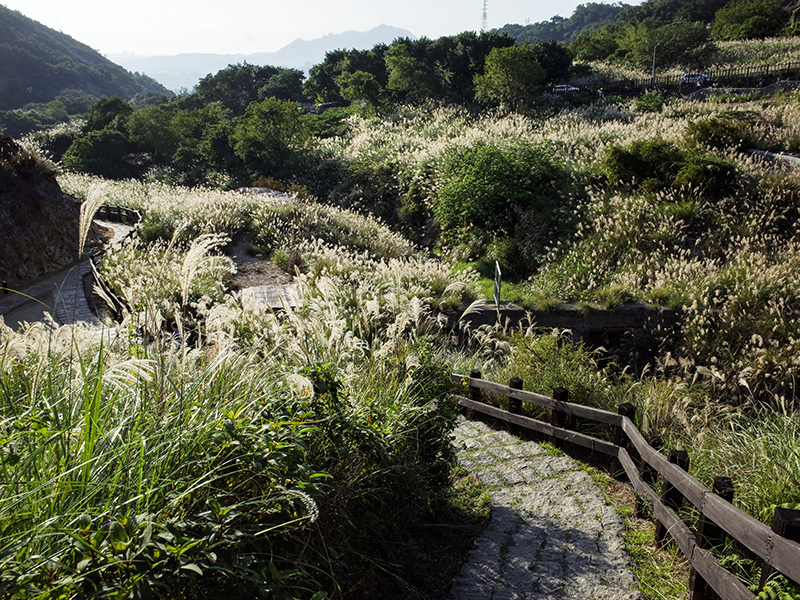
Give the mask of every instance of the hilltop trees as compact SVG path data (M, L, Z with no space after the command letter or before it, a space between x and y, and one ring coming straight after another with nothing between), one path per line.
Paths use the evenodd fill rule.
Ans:
M198 108L217 101L238 116L243 115L248 105L254 102L262 101L270 97L298 102L303 100L302 84L304 77L303 73L296 69L288 69L279 67L254 65L246 63L231 65L215 74L203 78L198 84L194 93L186 98L182 103L192 108Z
M788 14L782 7L779 0L734 0L719 10L715 15L711 30L713 36L718 39L725 40L747 39L769 37L779 35L786 26L788 21Z
M386 88L400 99L415 100L421 100L438 96L440 78L435 65L412 56L406 43L395 43L386 51L385 58L386 69L388 76Z
M245 117L238 123L231 137L234 152L241 158L252 180L261 175L283 176L290 173L292 165L301 159L301 150L311 141L311 133L294 103L270 98L261 102L249 105Z
M621 33L618 52L624 53L624 60L642 69L646 69L652 64L654 47L659 46L655 54L656 66L667 67L679 65L698 66L707 62L714 50L714 46L709 40L709 31L701 21L692 23L677 21L661 25L649 18L638 24L626 26Z
M507 48L497 48L492 50L487 58L484 73L475 77L476 99L486 104L498 104L513 110L517 110L528 103L536 89L546 78L546 72L537 60L533 49L528 43Z
M319 102L333 102L345 100L365 100L373 108L382 102L401 101L419 102L434 99L444 99L460 102L472 102L475 94L474 76L483 71L486 58L493 49L514 46L514 40L506 34L466 32L458 35L431 40L427 38L395 40L390 46L378 45L369 51L353 50L338 50L327 53L323 62L311 68L308 79L303 86L306 96Z

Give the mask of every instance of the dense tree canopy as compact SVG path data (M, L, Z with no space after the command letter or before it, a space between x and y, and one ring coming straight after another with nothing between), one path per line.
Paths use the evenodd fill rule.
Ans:
M576 7L572 15L568 19L561 16L554 16L548 21L544 21L528 25L508 24L497 31L508 34L515 38L518 43L527 42L532 43L551 40L570 43L580 35L587 34L604 25L612 23L620 13L628 5L618 2L609 4L592 2L587 2Z
M236 155L242 159L252 179L261 176L283 177L291 171L292 164L302 159L302 152L311 139L311 133L295 103L270 98L263 101L249 105L245 116L236 127L232 136L233 147Z
M716 13L711 30L712 35L717 39L726 40L761 38L779 35L788 24L789 16L778 0L735 0L722 8Z
M507 48L499 48L492 50L487 58L484 73L475 77L476 99L487 104L496 104L516 110L523 106L530 100L537 89L546 79L547 74L538 61L532 46L526 43L521 45Z
M186 98L184 103L193 108L197 108L218 101L236 115L243 115L248 105L272 97L284 100L303 101L302 83L305 75L299 70L278 67L253 65L246 63L231 65L215 74L203 78L198 84L193 94Z

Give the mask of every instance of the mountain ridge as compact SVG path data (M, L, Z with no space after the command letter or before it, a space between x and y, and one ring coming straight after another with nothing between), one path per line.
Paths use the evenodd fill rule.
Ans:
M311 40L297 39L278 50L273 52L223 54L205 53L186 53L164 56L138 57L134 58L129 55L111 55L111 58L127 69L145 74L174 91L184 89L191 90L201 78L225 68L229 65L245 62L258 65L267 65L298 69L306 71L315 64L322 62L326 52L341 48L367 50L381 43L389 43L395 39L405 37L416 39L413 33L406 30L383 24L367 31L358 31L352 30L339 33L330 33Z
M30 103L48 102L62 93L76 91L93 96L118 96L130 100L135 94L153 92L170 95L170 91L154 80L144 75L129 72L90 47L61 32L57 31L0 4L0 64L4 65L0 73L0 110L20 108Z

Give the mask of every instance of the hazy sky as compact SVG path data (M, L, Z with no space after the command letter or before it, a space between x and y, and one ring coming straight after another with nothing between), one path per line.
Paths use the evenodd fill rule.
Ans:
M416 35L435 38L468 30L477 31L481 26L483 0L244 0L0 0L0 3L50 27L67 34L106 55L128 52L139 55L166 55L195 52L230 54L276 51L297 38L310 40L328 33L339 33L349 30L365 31L383 23L405 29ZM544 21L557 14L568 17L582 0L488 0L488 28L497 28L505 24Z

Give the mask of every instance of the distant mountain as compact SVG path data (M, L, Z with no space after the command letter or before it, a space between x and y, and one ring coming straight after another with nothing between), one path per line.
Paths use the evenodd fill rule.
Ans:
M225 68L229 65L245 62L261 66L266 65L300 69L307 71L310 67L323 61L326 52L337 49L370 49L377 44L384 43L388 44L398 38L404 37L415 38L409 31L385 25L381 25L366 32L352 31L336 34L330 34L310 41L298 39L277 51L251 54L184 54L141 58L129 55L114 55L110 57L129 70L147 74L175 92L184 89L191 90L201 78Z
M19 12L0 5L0 110L16 109L31 103L46 103L65 93L73 95L80 93L97 97L106 96L117 96L128 100L137 94L151 92L172 95L170 91L149 77L129 72L92 49L67 35L56 31L26 17Z

